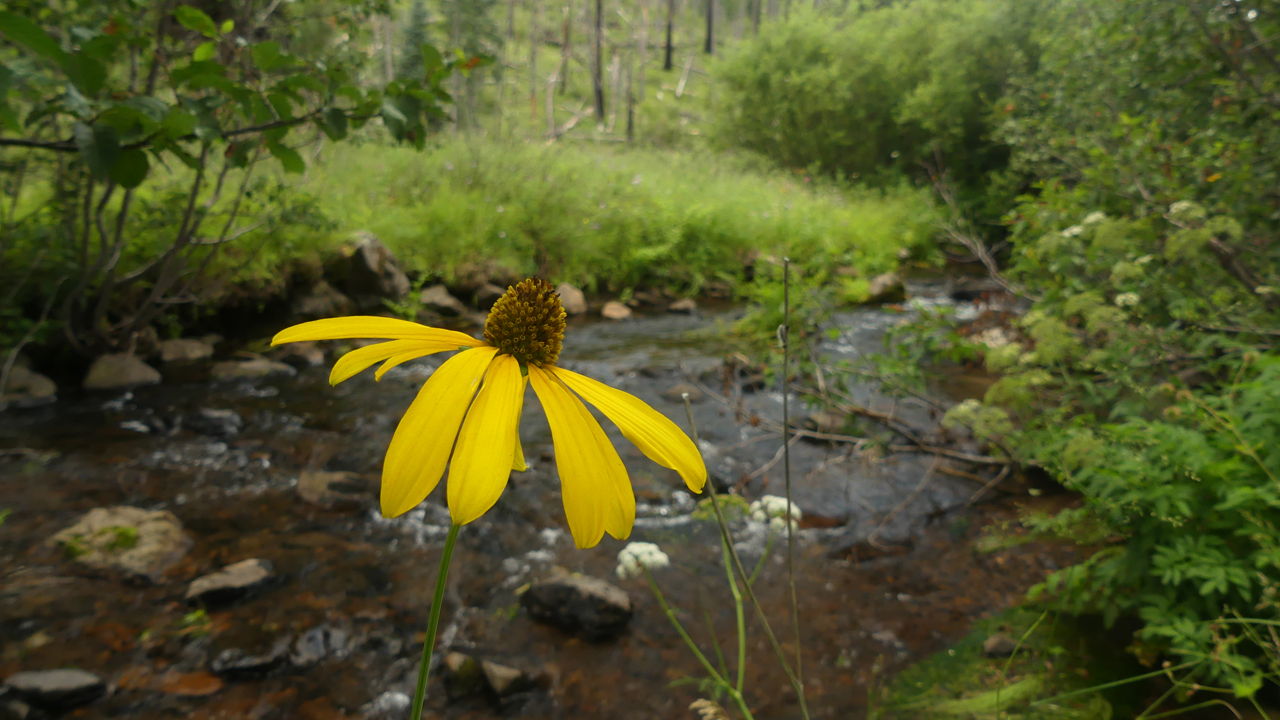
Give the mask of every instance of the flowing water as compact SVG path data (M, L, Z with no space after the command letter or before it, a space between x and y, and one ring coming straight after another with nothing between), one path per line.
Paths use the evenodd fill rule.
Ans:
M441 486L421 508L392 521L376 513L376 483L383 453L401 414L440 359L428 358L397 368L376 384L369 372L331 389L325 367L305 369L294 378L212 383L203 365L167 370L164 384L113 397L89 396L0 418L0 508L13 511L0 527L0 678L19 671L79 666L111 682L108 697L74 711L76 717L312 718L408 716L391 693L411 693L447 518ZM971 547L982 523L1012 516L1009 500L964 508L980 484L972 478L930 471L934 456L911 452L850 453L851 445L800 440L791 447L794 495L806 518L794 548L804 683L813 717L861 717L887 676L963 635L973 620L1016 603L1025 588L1068 559L1065 550L1031 546L978 555ZM613 577L620 542L607 537L593 550L575 550L566 530L548 428L530 391L520 432L530 471L514 475L497 507L462 531L446 599L442 646L526 671L534 687L501 700L483 695L448 701L436 671L427 700L428 714L438 717L694 718L686 706L706 693L685 680L703 675L643 582ZM782 397L773 387L743 388L724 361L733 352L708 331L737 312L725 306L690 316L641 313L628 322L581 321L571 325L562 364L635 394L687 428L683 405L668 391L682 382L706 392L693 407L704 455L715 482L750 500L784 491L778 427ZM668 599L714 663L711 626L731 669L735 666L734 615L713 523L695 517L696 500L682 490L678 476L648 461L605 422L633 479L639 505L633 540L655 541L672 557L672 566L655 574ZM172 511L194 543L180 562L152 584L88 570L46 540L91 509L122 505ZM629 593L636 615L620 638L592 642L534 622L517 602L521 588L562 569L613 580ZM756 718L798 718L796 702L753 614L748 610L746 696ZM190 580L249 557L269 560L279 575L273 585L243 601L202 611L183 600ZM789 618L785 543L773 542L755 587L786 652L797 649ZM885 329L903 315L878 308L839 316L840 336L822 350L832 356L877 351ZM312 470L348 472L371 489L331 508L300 499L298 478ZM260 673L210 675L210 659L229 649L261 654L288 642L295 658ZM929 403L894 403L867 390L860 398L935 441L945 441ZM224 439L193 433L179 421L203 408L233 409L246 421L242 433ZM738 519L733 526L746 561L759 559L767 543L765 526ZM961 379L944 392L966 394Z

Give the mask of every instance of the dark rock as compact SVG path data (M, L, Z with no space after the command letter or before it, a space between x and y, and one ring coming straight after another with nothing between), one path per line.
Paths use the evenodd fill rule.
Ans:
M678 383L662 393L663 399L675 403L683 404L683 394L688 394L690 403L697 403L701 402L705 399L705 395L701 389L689 383Z
M245 425L243 418L235 410L225 409L201 408L191 415L185 417L184 424L195 432L205 435L223 438L232 438L239 434Z
M641 304L655 306L660 305L667 302L660 292L645 290L640 290L633 293L632 298Z
M172 339L158 342L158 347L161 361L165 363L198 361L211 357L215 351L211 345L196 339Z
M57 669L51 670L19 672L6 678L5 686L22 701L38 708L52 710L62 710L92 702L106 694L107 684L95 674L79 669Z
M340 292L327 282L320 280L313 285L307 292L294 298L291 304L292 313L302 319L311 320L345 316L350 315L353 309L353 303L348 297Z
M133 355L118 353L101 356L94 361L82 383L85 390L113 390L158 384L162 379L161 374L141 359Z
M894 271L876 276L869 281L866 303L888 303L902 301L905 297L905 286L901 277Z
M474 657L458 652L449 652L445 657L443 662L445 673L444 680L447 697L452 701L482 693L487 685L484 671L481 665Z
M465 304L450 294L447 288L443 285L435 285L421 290L419 299L425 308L446 317L458 317L467 314L469 309Z
M374 496L377 484L355 473L349 472L332 472L308 470L300 475L296 489L300 497L307 502L331 508L347 506L352 507L363 505Z
M1018 645L1018 641L1004 633L996 633L987 638L983 644L983 655L990 658L1002 658L1012 656Z
M232 564L217 572L198 578L191 583L186 594L186 601L191 602L200 602L210 606L226 604L243 598L265 586L275 575L273 566L269 561L255 558Z
M289 663L297 667L307 667L318 663L331 656L339 657L345 654L347 648L348 634L345 630L328 626L320 626L311 629L302 634L294 644Z
M535 620L549 624L571 633L579 633L590 639L606 639L617 635L624 630L632 615L632 605L626 591L604 580L574 574L557 576L533 584L520 598L520 602Z
M216 363L211 370L211 376L216 380L237 380L265 378L275 376L294 377L298 372L293 366L280 362L263 359L253 359L242 361L228 361Z
M36 720L37 716L37 712L31 706L24 702L15 698L4 699L0 697L0 720Z
M128 577L158 582L165 571L177 564L191 547L192 541L187 537L179 520L169 511L149 511L127 506L93 509L74 524L61 531L48 540L48 544L61 547L68 558L91 567L114 570Z
M534 680L522 670L487 660L483 660L480 665L486 682L490 690L500 699L532 688L535 684Z
M232 647L219 650L210 663L210 669L215 674L228 679L238 680L253 679L263 677L284 663L290 656L290 638L285 636L276 639L265 646L251 649Z
M616 301L608 301L601 310L601 316L607 319L614 320L624 320L630 318L632 314L631 309L624 304Z
M393 254L370 233L361 233L356 238L356 242L343 249L339 258L325 266L326 274L361 307L380 307L382 299L399 300L410 291L410 283Z
M697 304L693 298L684 298L671 303L667 307L667 311L672 313L689 314L696 312Z
M53 380L24 366L16 365L11 369L6 388L0 388L3 392L0 396L0 411L9 407L18 408L36 407L56 402L57 387Z
M584 293L575 287L567 283L561 283L556 289L565 310L568 315L581 315L587 313L587 305Z
M288 343L277 348L272 355L273 359L286 363L296 368L318 367L324 365L326 360L325 352L317 343L306 341L302 342Z
M486 310L490 309L493 305L505 292L504 288L490 283L485 283L476 291L475 296L476 303L479 308Z

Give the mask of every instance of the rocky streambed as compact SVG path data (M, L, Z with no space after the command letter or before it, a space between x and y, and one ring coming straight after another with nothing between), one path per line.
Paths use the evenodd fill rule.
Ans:
M377 384L369 372L332 389L326 379L337 348L320 346L289 364L250 373L210 372L222 358L198 358L165 366L164 382L125 393L100 393L0 416L0 560L0 716L271 718L407 717L440 548L449 523L441 489L407 516L385 521L375 511L381 458L401 413L442 358L428 358L396 368ZM702 675L642 582L613 576L620 543L607 537L596 549L577 551L566 532L548 429L532 392L520 431L530 470L514 475L503 498L483 519L464 528L454 562L427 711L436 717L687 718L698 687L678 681ZM855 454L852 445L808 436L791 446L795 499L805 515L796 550L805 682L814 717L858 717L885 676L963 635L973 620L1016 603L1027 586L1070 559L1070 549L1030 545L979 555L971 545L983 523L1012 514L1010 497L965 508L991 469L910 449ZM688 314L637 312L623 322L580 320L571 325L562 364L632 392L686 427L681 393L689 392L707 465L719 487L750 500L782 492L780 395L725 359L733 354L707 331L736 311L725 306ZM716 531L673 473L650 463L605 422L631 474L640 507L633 539L658 543L673 559L657 579L709 655L712 627L732 663L733 610L719 560ZM751 617L747 700L758 718L796 717L794 698ZM880 350L884 330L903 315L884 308L839 315L839 335L822 350L833 357ZM869 389L857 400L892 416L918 438L945 443L936 407L881 398ZM784 554L775 550L765 561L756 589L779 635L790 639ZM757 559L768 544L768 527L743 516L733 523L744 556ZM820 437L833 421L819 414L808 425Z

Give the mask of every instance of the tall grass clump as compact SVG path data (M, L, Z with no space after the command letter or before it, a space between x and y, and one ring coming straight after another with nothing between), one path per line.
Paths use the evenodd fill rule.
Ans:
M850 265L870 274L895 267L901 251L920 247L931 237L931 205L927 193L907 187L866 190L813 180L807 176L761 169L748 158L729 156L696 158L654 150L615 151L566 145L458 139L423 154L387 146L335 147L307 187L347 230L365 229L378 235L412 271L449 278L467 267L486 266L515 275L534 274L615 291L646 283L695 289L716 276L735 281L756 257L788 254L798 263Z

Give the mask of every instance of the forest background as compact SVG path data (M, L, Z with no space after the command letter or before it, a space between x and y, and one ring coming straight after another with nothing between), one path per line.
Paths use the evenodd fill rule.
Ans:
M1087 563L1055 573L1032 597L1064 611L1139 622L1135 655L1177 658L1202 682L1253 698L1279 676L1276 603L1280 542L1280 247L1279 5L1271 0L906 0L878 2L775 0L253 0L213 2L55 0L0 2L0 343L5 349L1 390L23 351L47 366L81 367L99 353L132 349L146 332L172 337L213 323L228 309L261 307L313 285L320 267L359 230L375 233L417 279L457 286L534 274L625 297L641 287L690 294L713 288L759 303L776 297L776 258L790 256L816 310L868 299L871 277L901 266L978 262L1030 309L1007 330L1005 343L978 342L943 321L901 335L937 364L962 357L1000 376L983 400L959 404L948 416L1024 467L1042 470L1086 501L1034 528L1097 547ZM918 373L884 367L893 382L921 381Z

